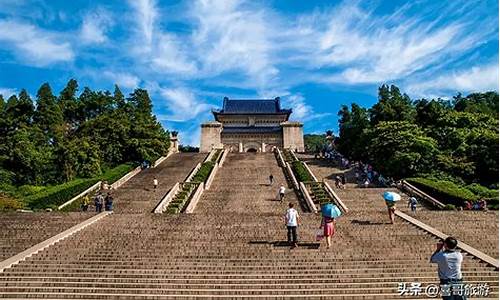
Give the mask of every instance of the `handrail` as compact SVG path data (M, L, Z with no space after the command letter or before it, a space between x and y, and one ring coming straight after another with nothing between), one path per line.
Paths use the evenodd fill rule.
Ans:
M137 167L123 176L119 179L113 183L111 184L110 188L113 189L117 189L133 177L142 171L141 167L139 166Z
M154 210L154 213L163 213L168 205L175 196L180 189L180 184L178 181L171 189L161 200Z
M396 210L395 214L404 220L437 237L444 240L449 236L436 229L398 210ZM499 261L484 253L474 248L463 242L459 241L457 247L468 253L472 255L492 266L499 268Z
M274 149L278 150L276 152L278 156L278 160L280 167L286 167L284 158L283 157L281 151L277 148Z
M344 213L344 214L348 212L349 210L347 207L340 198L326 181L324 179L323 183L326 190L329 195L333 198L336 203Z
M415 193L416 194L420 197L430 202L434 205L440 208L444 208L445 206L443 203L437 200L419 189L409 183L405 180L402 181L402 186L403 192L405 187L411 192Z
M306 163L307 162L302 162L302 163L308 172L311 177L316 182L318 182L318 180L312 171Z
M292 180L292 182L294 189L299 190L300 190L298 181L297 180L291 168L289 163L287 161L286 164L286 170L287 170L289 175Z
M191 182L192 179L200 168L201 168L201 163L198 163L195 167L190 173L187 177L185 181L186 182Z
M307 205L310 211L311 211L317 214L318 210L311 197L308 191L303 182L301 182L299 183L300 187L300 190L304 196Z
M219 166L222 167L223 163L224 163L227 156L229 152L228 150L223 150L223 153L219 162Z
M60 210L66 206L79 199L88 193L89 193L97 189L101 186L102 182L103 181L99 181L87 189L76 196L67 201L58 207L58 210Z
M193 213L196 207L198 202L201 198L202 193L203 193L206 188L205 188L203 183L199 183L185 210L184 213L189 213L187 214Z

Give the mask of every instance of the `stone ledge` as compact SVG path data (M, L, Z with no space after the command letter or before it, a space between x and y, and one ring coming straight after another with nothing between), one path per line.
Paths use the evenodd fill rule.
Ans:
M436 229L398 210L396 210L395 214L404 220L437 237L444 240L449 236ZM458 248L459 248L477 258L498 269L499 267L499 261L484 253L464 243L465 242L458 241Z

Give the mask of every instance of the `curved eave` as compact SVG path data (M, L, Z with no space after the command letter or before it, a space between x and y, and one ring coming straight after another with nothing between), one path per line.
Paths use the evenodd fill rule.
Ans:
M286 119L284 120L288 121L291 113L293 113L292 112L291 108L290 110L281 110L281 112L271 113L246 113L242 112L234 113L228 113L212 110L212 112L216 121L219 121L219 116L225 116L223 115L231 116L235 116L242 115L240 116L251 115L285 115L286 117Z

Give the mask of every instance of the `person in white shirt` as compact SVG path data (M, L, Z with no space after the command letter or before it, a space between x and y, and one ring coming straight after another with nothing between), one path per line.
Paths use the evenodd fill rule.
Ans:
M158 181L156 177L155 177L153 181L154 189L155 191L158 185Z
M297 227L300 223L300 218L298 212L293 208L294 204L293 203L289 203L289 210L288 208L285 214L285 223L287 227L287 238L288 242L291 246L292 249L296 247L297 247L297 240L298 242L297 233Z
M281 187L279 189L279 195L280 203L284 198L286 189L282 184Z

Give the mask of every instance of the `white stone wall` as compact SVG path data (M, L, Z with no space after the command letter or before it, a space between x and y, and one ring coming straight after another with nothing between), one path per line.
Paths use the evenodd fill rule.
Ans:
M283 131L283 148L287 149L288 148L298 152L304 152L303 128L303 124L298 122L285 122L281 124Z
M221 138L222 124L218 122L209 122L201 125L201 131L200 152L205 153L209 152L214 148L220 148L223 146L221 142Z

